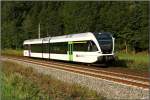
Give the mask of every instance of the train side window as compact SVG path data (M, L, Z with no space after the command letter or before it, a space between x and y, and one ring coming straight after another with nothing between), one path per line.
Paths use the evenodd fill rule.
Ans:
M43 43L43 53L49 53L49 48L48 45L49 47L48 43Z
M24 47L24 50L28 50L29 49L29 45L27 44L26 44L22 47Z
M63 42L59 43L50 43L50 53L64 54L67 54L67 47L68 43L66 42Z
M97 47L93 41L77 41L79 42L74 42L74 51L86 51L88 52L93 51L97 51L98 50Z
M31 52L40 53L42 53L42 44L31 44Z
M78 42L74 42L73 46L73 48L74 46L73 51L88 51L88 45L87 41L76 41Z
M88 51L98 51L98 49L96 45L93 41L88 41Z

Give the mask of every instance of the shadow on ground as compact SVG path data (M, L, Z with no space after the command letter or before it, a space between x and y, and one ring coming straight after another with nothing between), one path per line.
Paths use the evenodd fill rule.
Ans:
M127 68L129 64L131 64L135 61L131 60L127 60L121 59L117 59L117 60L110 62L107 63L108 66L116 67L120 67Z

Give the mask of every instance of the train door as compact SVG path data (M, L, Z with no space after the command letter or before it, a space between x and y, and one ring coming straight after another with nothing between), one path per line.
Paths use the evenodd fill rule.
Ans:
M71 41L72 42L68 42L68 55L69 61L73 61L73 42Z
M28 48L29 58L31 55L31 45L29 43Z

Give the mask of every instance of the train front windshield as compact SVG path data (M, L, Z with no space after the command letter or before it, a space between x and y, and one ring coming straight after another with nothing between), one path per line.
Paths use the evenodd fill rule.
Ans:
M113 42L112 35L109 33L104 33L98 34L100 33L95 33L95 36L98 42L100 47L103 54L111 54L112 52L113 46Z

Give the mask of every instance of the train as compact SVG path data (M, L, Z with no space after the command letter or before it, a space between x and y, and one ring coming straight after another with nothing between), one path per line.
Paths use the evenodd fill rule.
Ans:
M115 39L110 32L99 32L95 33L89 32L85 32L87 33L70 34L61 36L49 37L42 38L36 39L25 40L23 43L24 50L23 51L23 56L29 57L42 58L52 60L58 60L75 62L88 63L106 63L114 60L115 56L114 52L115 40Z

